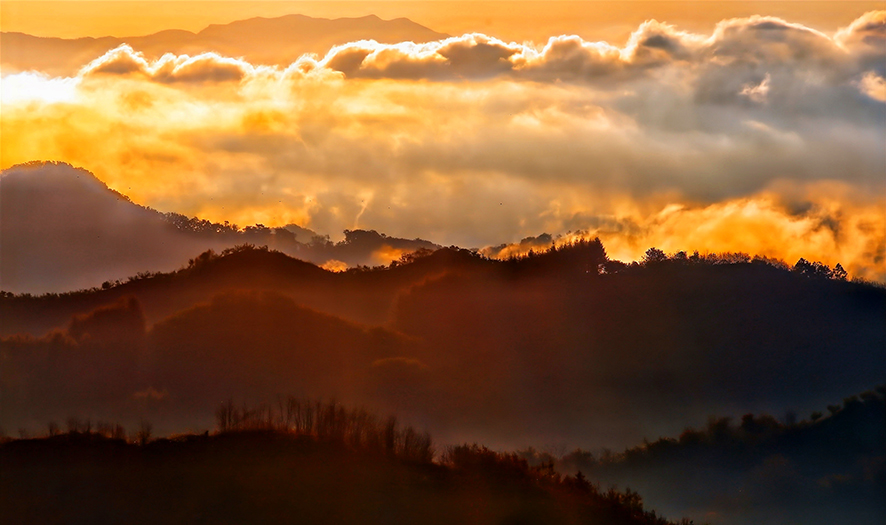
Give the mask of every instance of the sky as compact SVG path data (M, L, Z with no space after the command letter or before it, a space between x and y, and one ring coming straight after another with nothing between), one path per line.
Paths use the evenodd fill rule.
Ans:
M5 0L0 6L3 31L18 31L39 36L71 38L113 36L138 36L172 28L197 32L210 24L221 24L257 16L274 17L295 13L328 18L363 16L373 14L386 19L404 17L439 31L454 34L481 32L507 40L545 42L550 35L577 34L589 40L623 41L646 19L666 20L687 30L708 31L721 19L762 14L782 17L826 31L833 31L850 23L859 13L883 8L883 1L719 1L707 0L685 1L498 1L372 1L368 0L296 1L196 1L142 0L120 1L93 1L63 0L59 1Z
M61 37L138 36L166 29L200 30L208 24L297 13L331 18L375 14L384 19L403 17L453 37L423 43L346 41L331 49L293 59L250 59L247 52L184 54L168 35L170 54L146 53L124 44L86 57L68 74L51 74L0 65L0 168L32 160L60 160L82 167L139 204L218 221L275 226L295 223L338 238L344 229L367 228L397 236L470 247L498 246L549 233L563 242L576 236L600 236L612 258L637 259L651 245L667 251L742 251L796 262L799 257L845 266L853 276L886 281L886 13L881 2L486 2L327 2L2 2L2 30ZM23 52L6 47L0 60Z

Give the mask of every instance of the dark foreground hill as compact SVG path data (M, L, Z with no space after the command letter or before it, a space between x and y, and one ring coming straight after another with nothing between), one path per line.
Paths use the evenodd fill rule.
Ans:
M671 523L642 508L640 497L633 493L601 492L582 477L561 477L547 470L534 470L512 455L497 454L480 447L456 447L439 461L407 459L368 448L351 448L341 442L279 431L253 431L157 440L140 445L91 433L73 433L40 439L0 443L0 521L7 523L76 524L81 523L182 524L186 523L271 524L275 523L398 524L526 524L667 525Z

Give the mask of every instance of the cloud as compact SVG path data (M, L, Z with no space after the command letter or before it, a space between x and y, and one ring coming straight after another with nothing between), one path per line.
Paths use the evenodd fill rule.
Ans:
M489 257L502 258L527 254L531 250L538 251L584 239L600 238L611 258L625 261L640 260L647 248L656 247L670 254L680 251L707 253L740 252L780 259L792 265L801 257L809 258L812 253L820 261L832 266L840 263L855 277L882 280L886 239L886 214L877 202L870 201L863 205L847 203L864 201L844 194L853 191L844 185L826 184L815 187L774 188L749 197L727 200L708 205L691 205L671 204L650 212L607 216L576 216L571 223L586 228L554 236L547 234L527 237L516 243L487 247L480 251Z
M524 256L532 252L543 252L555 246L560 246L585 237L584 233L572 235L571 232L564 235L558 235L556 238L550 234L544 233L537 236L531 236L524 238L518 243L507 244L507 243L495 246L489 246L480 250L480 253L490 258L503 259L514 257Z
M732 70L789 67L814 67L831 76L844 74L846 69L884 57L884 12L872 12L864 15L832 37L807 27L777 18L757 16L721 21L709 36L681 31L671 25L653 20L641 24L623 47L604 42L588 42L577 36L553 36L541 47L528 43L507 42L477 32L426 43L403 42L388 44L366 39L335 46L321 59L306 54L285 70L293 75L319 69L340 73L349 78L454 80L459 79L481 80L498 77L537 81L605 82L609 76L622 80L679 63L704 69L727 67ZM262 71L279 73L279 69L253 65L241 59L226 58L212 52L195 56L167 54L152 62L127 44L123 44L85 66L79 74L140 74L161 82L190 81L194 82L239 80Z
M886 54L886 11L871 11L859 17L846 27L836 33L834 39L840 46L865 58L874 60ZM881 62L880 67L886 67Z
M345 262L333 259L330 259L321 265L322 268L332 272L342 272L348 269L349 265Z
M599 231L610 226L626 239L603 241L629 258L654 244L669 249L771 250L759 235L728 235L730 227L778 233L776 237L810 252L799 256L822 260L833 257L869 276L886 275L886 264L876 252L884 219L870 211L886 196L886 159L881 152L886 135L884 12L873 12L832 35L769 16L723 20L708 34L689 33L657 20L643 23L622 46L565 35L552 37L542 45L508 42L476 33L426 43L358 41L332 48L324 57L305 55L286 68L260 66L214 54L167 56L151 61L124 45L89 63L73 80L15 75L3 76L2 129L3 167L35 159L55 158L89 169L114 189L155 208L219 221L276 226L294 223L335 236L344 229L367 228L397 236L472 247L497 246L544 232ZM783 204L786 193L815 193L813 209L840 209L824 223L840 225L827 234ZM50 96L7 98L7 87L17 83ZM700 223L721 225L702 238L688 226ZM828 200L816 193L828 185L848 188ZM790 259L799 253L772 248L771 255ZM665 246L653 225L673 235ZM831 241L807 241L805 236L832 235ZM790 234L799 223L809 225L802 236ZM653 218L666 209L675 210L667 220Z
M886 102L886 80L870 70L862 77L858 85L861 92L873 99L882 102Z
M84 67L80 72L80 76L86 76L92 74L111 74L122 75L136 73L140 73L150 76L151 65L146 61L141 53L137 53L129 46L124 44L107 52L102 56L94 60Z
M769 91L770 80L771 79L768 73L759 84L755 85L748 84L744 86L742 90L739 94L747 97L751 100L758 103L762 103L766 101L766 98Z
M133 393L132 397L137 400L147 402L158 402L167 400L169 397L169 392L165 389L159 391L149 385L146 389Z
M646 74L651 70L679 64L704 70L726 68L732 71L790 67L815 68L818 73L838 80L863 57L865 62L883 57L883 12L872 12L864 15L833 37L807 27L777 18L758 16L720 21L710 36L679 31L673 26L653 20L643 23L622 48L603 42L588 42L577 36L552 36L541 49L530 43L518 44L475 33L422 44L411 43L383 44L373 41L361 41L334 47L317 65L342 73L349 78L444 79L483 79L501 77L537 81L565 81L605 83L610 76L622 80Z
M379 265L388 265L394 261L399 261L403 256L415 252L407 248L397 248L384 244L382 247L372 253L371 257L373 261Z
M248 75L255 76L261 71L271 69L264 67L256 67L242 60L220 56L215 53L203 53L196 56L166 54L156 61L150 62L144 58L143 54L134 50L130 45L122 44L89 63L79 73L79 78L97 75L140 75L148 79L163 83L182 82L239 82Z

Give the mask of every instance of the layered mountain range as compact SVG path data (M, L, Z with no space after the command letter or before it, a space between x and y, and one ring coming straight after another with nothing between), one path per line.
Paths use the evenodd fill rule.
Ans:
M626 264L608 259L603 245L595 239L508 261L491 259L469 250L449 248L406 255L390 266L333 272L269 248L246 245L194 255L175 272L146 272L90 290L41 296L5 294L0 299L0 329L4 370L0 427L25 427L72 414L121 419L150 418L165 432L207 424L213 406L226 397L260 403L288 393L338 399L390 410L423 424L445 441L474 440L511 447L542 443L596 446L636 443L643 438L677 433L686 424L701 424L709 414L810 412L834 400L874 387L885 377L886 293L882 287L853 281L815 264L785 265L763 259L666 256L653 252L641 263ZM148 233L129 244L133 262L146 245L160 251L168 241L202 238L176 229L155 212L136 207L119 196L113 205L150 218L167 236L148 245ZM63 269L74 255L39 256ZM329 248L346 252L349 242Z

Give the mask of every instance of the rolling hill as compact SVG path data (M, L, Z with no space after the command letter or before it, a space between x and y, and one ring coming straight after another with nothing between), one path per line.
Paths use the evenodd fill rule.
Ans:
M64 397L63 378L67 366L47 367L48 363L85 351L96 375L68 374L77 388L97 391L103 375L114 378L122 388L66 410L102 412L100 400L128 400L130 409L149 392L165 392L156 423L173 432L224 396L258 398L290 393L340 396L392 410L421 422L445 441L475 440L512 448L538 443L562 442L581 446L618 446L702 423L709 414L809 412L832 400L871 388L886 376L886 289L872 285L819 277L757 261L672 259L628 266L605 259L603 246L597 240L522 259L493 261L466 250L445 249L384 268L333 273L267 249L244 247L217 255L206 253L174 273L149 275L107 289L38 297L6 295L0 299L3 359L17 372L3 376L6 400L0 426L39 425L50 415L36 409L37 400ZM142 328L126 343L77 337L78 321L108 310L138 312ZM39 396L29 394L34 388L51 390Z

